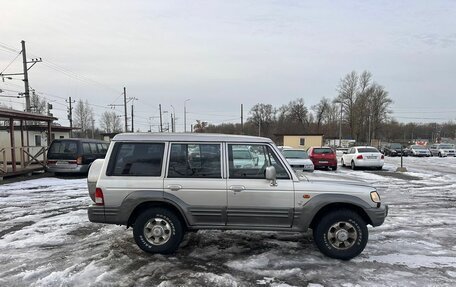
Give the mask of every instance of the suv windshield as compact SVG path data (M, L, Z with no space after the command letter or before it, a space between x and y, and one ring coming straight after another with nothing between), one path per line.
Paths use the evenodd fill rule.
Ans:
M334 153L332 149L330 148L314 148L313 151L314 154L332 154Z
M307 159L309 158L307 153L305 151L301 150L283 150L282 152L285 157L285 158L292 159Z

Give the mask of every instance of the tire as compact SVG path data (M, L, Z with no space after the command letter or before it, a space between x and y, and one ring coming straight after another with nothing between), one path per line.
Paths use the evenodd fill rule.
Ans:
M339 210L330 212L323 216L317 223L313 230L314 242L321 252L325 255L332 258L345 260L349 260L360 254L364 249L368 240L368 230L365 221L354 211L346 209Z
M345 167L345 164L343 158L341 158L341 166L344 167Z
M378 167L374 168L377 170L382 170L382 166Z
M354 162L355 161L351 161L351 168L352 170L356 170L357 168Z
M178 248L182 240L184 233L184 229L181 221L177 215L168 209L162 208L152 208L145 211L138 216L133 227L133 233L136 244L144 251L150 253L154 253L169 254L175 252ZM145 233L149 231L149 235Z
M336 166L332 166L331 169L331 170L336 171L337 169L337 164Z
M442 155L439 151L438 156L441 157L442 157Z

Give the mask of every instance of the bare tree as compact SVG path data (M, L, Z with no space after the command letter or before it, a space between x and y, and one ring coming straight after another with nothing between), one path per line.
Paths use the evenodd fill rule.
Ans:
M94 115L93 110L89 105L88 101L87 100L84 102L80 99L76 104L73 114L74 114L74 118L75 126L79 127L84 135L87 136L87 131L92 128L92 120L94 119Z
M312 109L315 113L315 118L317 126L317 131L320 132L321 125L323 122L327 117L328 112L330 112L331 104L330 100L327 98L323 97L317 105L312 106Z
M303 98L299 98L299 99L292 101L288 104L289 117L293 122L298 123L303 127L307 124L308 125L310 121L309 120L308 110L304 103L304 99Z
M43 99L38 95L34 93L36 92L32 92L32 94L30 98L30 102L31 108L34 113L42 114L46 114L46 107L47 103L45 99Z
M120 119L114 111L105 111L101 116L100 121L100 125L101 129L108 133L122 132L122 128Z
M206 128L207 128L208 124L208 122L199 120L196 120L196 123L193 128L193 131L197 133L204 133Z

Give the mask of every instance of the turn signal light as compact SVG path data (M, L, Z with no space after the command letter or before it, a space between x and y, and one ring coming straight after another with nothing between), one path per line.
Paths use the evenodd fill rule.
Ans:
M104 198L103 193L101 188L96 188L95 195L95 204L98 205L104 205Z

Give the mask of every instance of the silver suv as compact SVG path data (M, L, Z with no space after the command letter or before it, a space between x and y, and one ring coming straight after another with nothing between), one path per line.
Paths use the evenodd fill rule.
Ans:
M266 138L230 135L204 134L120 134L113 139L105 159L96 160L92 165L88 177L89 194L94 202L88 209L89 220L93 222L132 226L134 238L139 247L147 252L168 254L177 250L185 232L203 229L232 229L304 232L310 227L313 231L314 241L321 252L330 257L348 260L360 254L366 246L368 238L367 225L378 226L383 223L388 211L387 205L381 203L376 189L363 183L354 182L310 180L297 176L271 140ZM245 151L249 152L253 159L246 164Z

